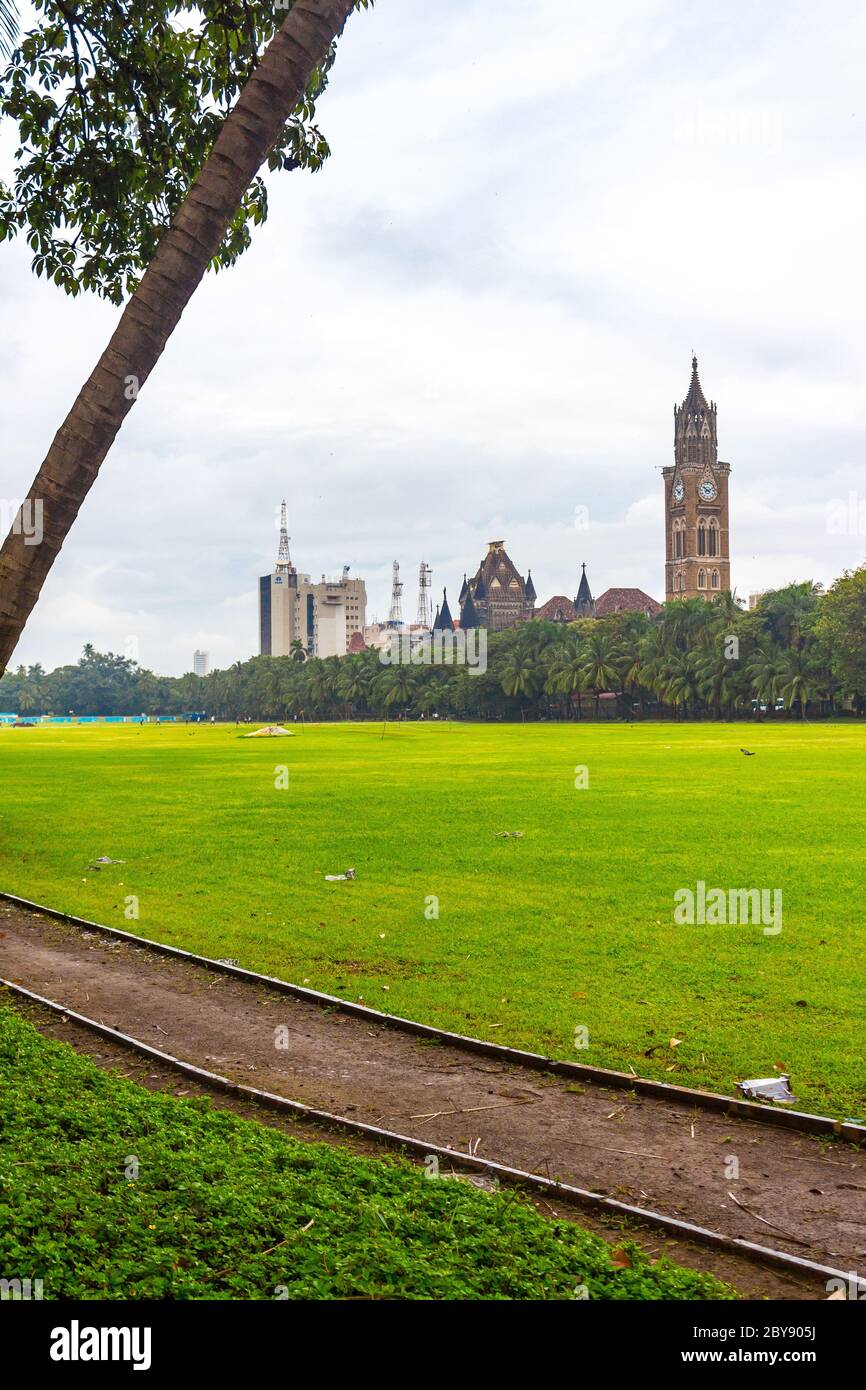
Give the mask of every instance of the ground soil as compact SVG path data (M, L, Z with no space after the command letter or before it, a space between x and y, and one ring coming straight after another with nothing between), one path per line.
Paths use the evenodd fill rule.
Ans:
M575 1083L429 1041L176 960L0 903L0 976L185 1060L252 1086L383 1128L530 1171L848 1271L866 1271L866 1154L854 1146L601 1086ZM667 1240L655 1232L642 1243L694 1267L712 1269L748 1296L776 1298L827 1297L823 1288L682 1242ZM43 1031L148 1085L180 1093L197 1093L189 1081L48 1013L30 1008L28 1014ZM216 1103L258 1115L300 1137L334 1137L219 1096ZM610 1235L610 1222L545 1201L540 1206ZM288 1048L276 1047L277 1029L287 1029ZM730 1178L732 1157L739 1163L739 1177Z

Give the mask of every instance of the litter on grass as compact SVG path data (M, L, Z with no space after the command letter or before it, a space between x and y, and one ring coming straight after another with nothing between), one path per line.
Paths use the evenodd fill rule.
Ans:
M737 1083L737 1089L746 1097L752 1099L764 1099L784 1103L791 1103L797 1099L790 1087L790 1076L782 1073L779 1077L747 1080Z
M88 871L99 871L102 867L111 865L122 864L126 862L124 860L114 859L106 856L101 856L88 866Z
M498 838L523 838L524 832L520 831L504 831L500 832L496 832Z
M255 730L243 735L243 738L264 737L295 736L294 732L287 729L281 726L266 726L260 729Z
M350 868L344 874L326 875L325 876L326 881L337 881L354 880L356 876L356 872L354 868Z

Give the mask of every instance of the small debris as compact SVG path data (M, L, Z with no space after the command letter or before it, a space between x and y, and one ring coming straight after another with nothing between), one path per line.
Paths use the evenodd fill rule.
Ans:
M736 1205L755 1219L763 1224L780 1231L795 1243L806 1246L812 1243L808 1240L802 1238L785 1227L760 1215L735 1196L730 1190L727 1195Z
M281 726L266 726L260 729L252 731L243 735L244 738L263 737L268 737L295 736L294 732L287 729Z
M119 859L114 859L107 856L100 856L92 863L87 867L87 871L100 871L102 867L112 865L125 863L126 861Z
M217 958L216 963L222 964L228 966L238 967L240 964L239 960L235 958Z
M743 748L739 749L743 755L748 756L755 756L755 753L750 750Z
M498 838L524 838L524 832L520 831L502 831L500 832L495 832Z
M790 1078L787 1073L783 1073L777 1078L768 1078L747 1080L737 1083L737 1088L747 1099L764 1099L782 1103L791 1103L797 1099L790 1086Z
M325 875L326 881L339 881L354 880L356 876L356 872L354 868L349 868L343 874Z

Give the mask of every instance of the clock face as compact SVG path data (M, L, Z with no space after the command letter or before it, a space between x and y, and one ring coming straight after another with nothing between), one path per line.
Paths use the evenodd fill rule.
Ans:
M705 479L700 485L699 492L701 498L706 501L710 501L714 500L717 494L717 490L713 482L709 479Z
M674 501L678 503L682 501L684 496L684 485L681 479L676 481L673 490L673 495Z

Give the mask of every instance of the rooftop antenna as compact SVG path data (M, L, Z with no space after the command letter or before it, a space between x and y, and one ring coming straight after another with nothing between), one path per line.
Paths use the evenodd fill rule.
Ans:
M417 618L417 625L424 630L430 630L432 626L432 606L430 597L432 572L431 567L422 561L419 570L419 588Z
M289 543L289 538L287 530L287 506L284 498L281 505L281 514L280 537L278 553L277 570L285 573L291 566Z
M392 568L392 593L388 624L396 626L402 625L402 597L403 585L400 579L399 561L394 560Z

